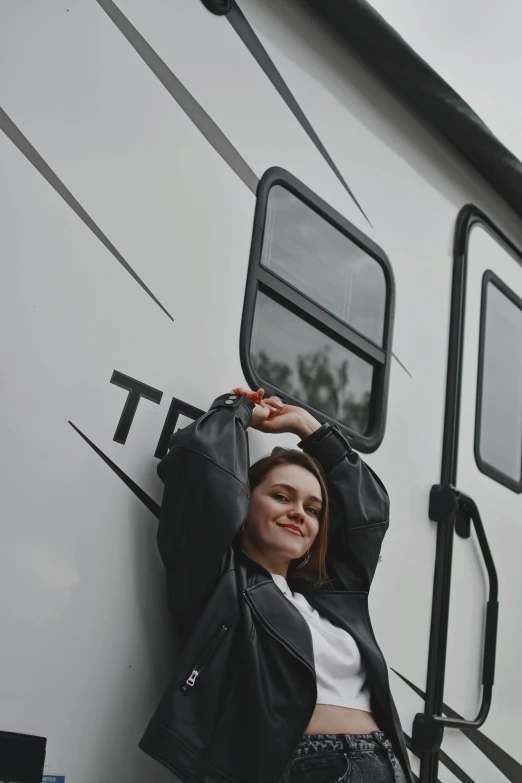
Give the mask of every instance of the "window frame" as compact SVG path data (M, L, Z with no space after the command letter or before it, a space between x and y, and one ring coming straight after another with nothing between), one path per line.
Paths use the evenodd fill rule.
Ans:
M244 375L251 388L263 387L267 396L276 394L289 404L295 404L307 410L321 422L336 424L349 438L356 449L367 453L377 450L384 436L386 423L395 303L395 283L391 264L386 254L379 246L294 176L282 168L272 167L263 174L258 186L240 337L240 359ZM277 184L287 189L380 264L384 274L386 291L382 347L367 338L272 271L261 265L262 251L268 200L270 189ZM250 350L256 298L258 289L303 320L363 359L370 360L374 368L370 407L370 427L365 436L357 433L346 425L263 380L257 374L251 361Z
M483 459L480 453L481 419L482 410L485 344L488 284L493 284L514 304L522 311L522 300L507 285L503 280L489 268L483 273L481 288L481 303L479 333L479 346L477 372L477 385L475 415L474 452L476 464L481 472L518 494L522 493L522 463L520 479L517 481ZM522 436L521 438L520 448L522 453ZM499 241L498 237L493 233L494 238Z

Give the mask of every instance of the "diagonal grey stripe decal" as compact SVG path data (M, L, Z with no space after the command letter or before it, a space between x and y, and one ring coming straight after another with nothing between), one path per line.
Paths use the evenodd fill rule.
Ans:
M412 753L414 755L418 757L416 758L420 758L419 755L412 750L412 741L410 736L403 732L405 740L405 743L407 747ZM419 783L419 778L413 773L412 772L415 783ZM441 783L442 782L438 779L437 778L437 783Z
M440 762L444 765L463 783L475 783L460 766L459 766L445 753L441 749L438 752ZM412 753L414 752L411 747L412 744L411 739L408 735L404 734L407 747L409 748ZM419 781L418 777L414 775L414 780ZM436 783L442 783L438 778Z
M174 320L169 313L140 278L97 225L41 156L7 114L0 108L0 128L12 142L46 180L91 231L111 253L116 259L171 320Z
M74 429L115 473L131 490L153 514L158 520L160 513L160 506L138 485L126 474L108 457L83 433L70 421L68 422Z
M506 777L512 783L520 783L522 780L522 766L513 758L480 731L477 729L472 729L465 732L466 736ZM427 695L423 691L396 670L392 669L416 694L425 699ZM443 711L450 717L462 719L463 717L450 708L447 704L443 703Z
M279 72L236 2L226 16L226 17L236 32L242 40L285 102L309 137L344 187L370 225L372 225L368 217L357 199L345 180L302 110Z
M251 168L217 125L165 63L115 4L112 0L96 0L101 7L154 74L209 143L236 174L255 195L258 183L258 178Z
M475 783L460 766L459 766L445 753L441 750L438 751L439 761L445 766L463 783ZM411 739L408 735L404 734L406 744L412 753L418 757L420 756L412 750L412 743ZM442 783L438 778L436 783ZM415 776L414 776L416 781L420 780Z
M463 783L477 783L473 779L442 750L438 750L439 761L451 771L455 777Z
M410 378L414 378L413 377L410 372L409 372L405 366L396 355L396 354L392 352L392 355L405 372L408 374Z

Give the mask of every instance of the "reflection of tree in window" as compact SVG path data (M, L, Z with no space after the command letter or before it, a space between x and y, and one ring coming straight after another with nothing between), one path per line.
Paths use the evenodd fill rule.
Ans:
M343 411L342 420L360 434L364 434L367 429L369 421L369 415L371 392L366 390L359 402L354 399L353 395L350 395L350 399L346 400L343 404Z
M326 346L324 351L319 351L306 355L298 355L297 359L298 375L308 403L318 409L333 417L338 417L340 397L345 390L348 380L348 360L344 360L336 367L332 368L329 353L329 346Z
M293 395L291 384L291 377L293 372L290 366L284 362L274 361L270 360L265 351L260 350L258 356L254 358L254 363L260 377L275 386L288 393Z
M330 347L326 345L324 349L306 354L298 354L296 358L298 378L293 382L294 371L290 365L284 362L270 360L265 351L260 350L254 361L259 376L281 390L307 403L316 409L335 419L343 422L359 433L363 433L368 428L369 410L371 392L366 390L358 401L349 389L349 360L346 359L334 366L329 352Z

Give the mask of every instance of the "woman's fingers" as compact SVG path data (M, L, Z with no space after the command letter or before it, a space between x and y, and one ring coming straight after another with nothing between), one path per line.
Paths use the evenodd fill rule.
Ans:
M242 387L235 387L232 391L233 394L241 394L255 403L258 403L259 399L258 397L258 393Z
M235 387L231 392L235 394L241 394L243 395L261 407L269 408L271 416L278 412L285 404L275 395L264 399L264 389L260 388L255 392L249 389L246 389L242 387Z
M283 407L284 407L284 403L276 395L266 399L262 401L262 404L270 408L271 415L275 415L280 412Z
M247 395L253 395L262 398L264 394L264 389L260 387L257 391L253 391L242 387L235 387L232 391L234 393L241 393Z

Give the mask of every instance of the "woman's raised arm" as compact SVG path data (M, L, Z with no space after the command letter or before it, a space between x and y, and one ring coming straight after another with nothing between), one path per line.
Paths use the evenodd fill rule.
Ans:
M158 465L158 474L165 484L157 538L160 554L166 569L169 603L175 621L182 636L189 631L210 596L219 576L223 557L245 518L249 500L248 472L249 462L246 428L251 424L255 403L240 394L229 393L220 396L213 402L208 412L190 425L176 432L171 442L171 449Z
M337 579L343 589L369 591L378 561L383 539L389 524L389 499L387 491L382 482L376 474L351 447L348 441L338 427L325 424L300 442L299 446L320 463L325 474L328 489L330 513L329 540L326 564L328 575Z

